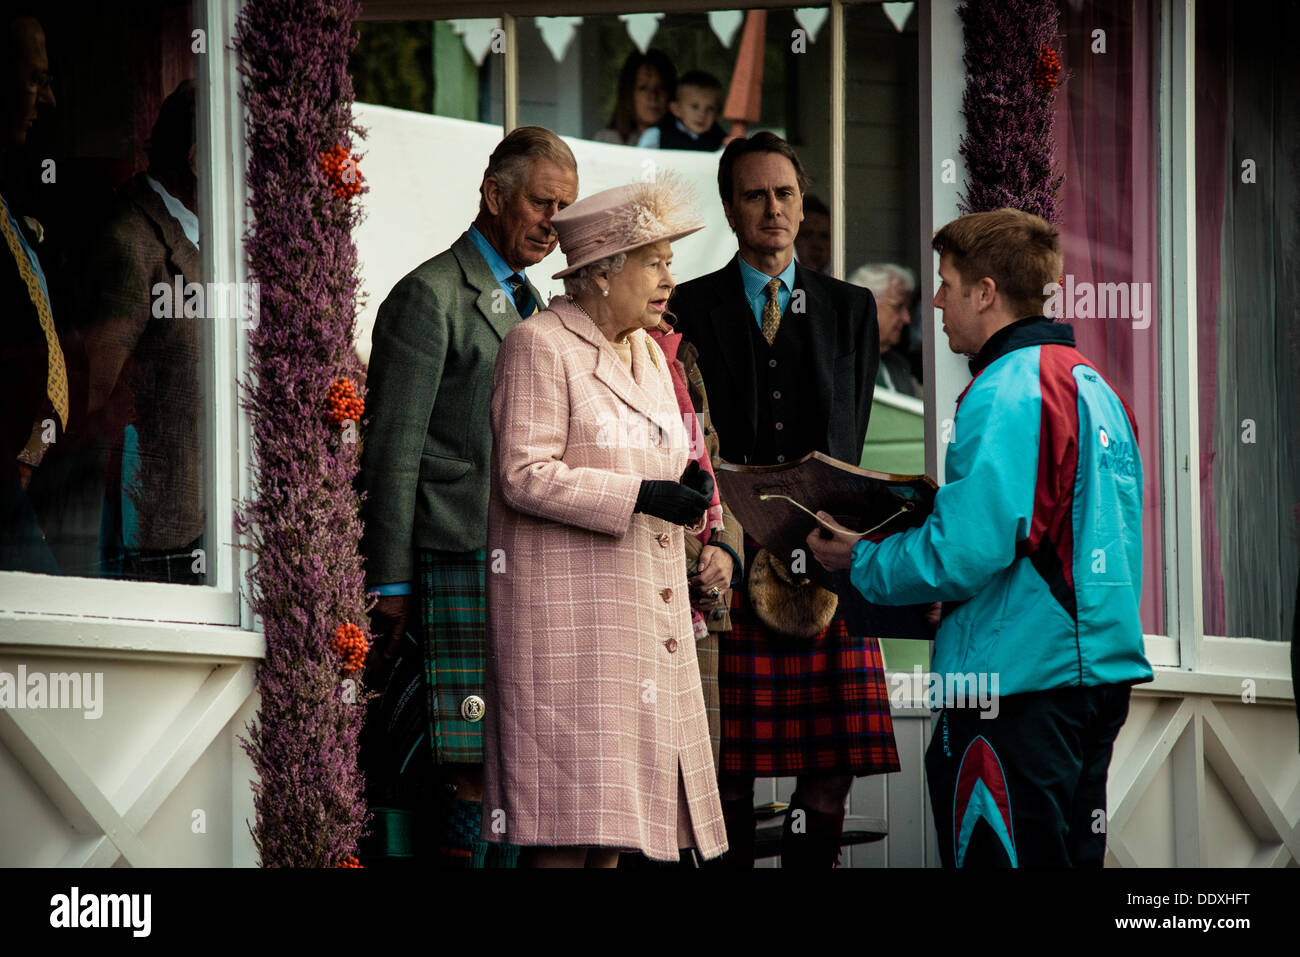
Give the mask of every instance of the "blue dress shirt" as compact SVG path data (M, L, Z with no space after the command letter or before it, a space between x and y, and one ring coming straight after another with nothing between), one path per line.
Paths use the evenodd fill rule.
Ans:
M508 281L510 277L516 274L506 262L500 254L478 230L475 226L471 225L468 231L471 239L483 256L490 270L507 296L513 302L514 287ZM525 276L521 269L517 275ZM542 307L541 303L537 303L538 309Z

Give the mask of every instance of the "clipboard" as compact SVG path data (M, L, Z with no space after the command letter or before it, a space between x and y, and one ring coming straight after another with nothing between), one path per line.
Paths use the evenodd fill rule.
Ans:
M850 583L847 571L830 573L819 565L808 550L806 537L820 523L813 512L827 511L841 526L863 534L872 531L896 532L921 525L932 510L937 484L927 475L901 475L871 471L814 451L795 462L764 466L745 466L723 461L714 469L722 499L750 536L794 571L837 593L851 633L881 638L931 639L931 633L923 618L927 605L884 606L867 602Z

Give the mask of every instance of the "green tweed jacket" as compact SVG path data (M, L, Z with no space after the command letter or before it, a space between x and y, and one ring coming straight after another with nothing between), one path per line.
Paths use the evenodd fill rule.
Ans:
M367 497L361 509L365 526L361 546L369 586L415 581L418 571L413 558L416 549L468 552L485 547L491 443L489 414L495 358L502 338L520 319L511 298L505 294L467 231L448 249L419 266L398 282L378 310L367 377L366 417L359 482ZM540 309L545 305L532 283L528 285Z

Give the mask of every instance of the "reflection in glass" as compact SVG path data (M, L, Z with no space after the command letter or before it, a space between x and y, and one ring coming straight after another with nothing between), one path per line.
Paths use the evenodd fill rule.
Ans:
M26 115L7 126L0 192L9 214L0 270L6 315L16 316L14 335L4 351L5 433L0 568L57 574L202 584L211 570L204 550L205 472L202 450L201 327L216 305L200 274L199 171L190 6L157 0L133 7L130 18L54 2L43 7L41 17L10 20L3 27L21 51L17 81L6 72L4 99L9 116Z
M1142 626L1147 634L1161 634L1165 628L1161 505L1162 488L1158 353L1161 305L1157 300L1156 165L1154 134L1152 66L1158 56L1150 6L1130 0L1109 0L1079 11L1061 4L1062 65L1070 77L1056 95L1055 133L1057 160L1065 176L1060 195L1060 229L1064 262L1063 318L1072 324L1079 350L1092 361L1131 408L1136 420L1144 476ZM1106 55L1093 52L1093 29L1106 31Z
M1200 2L1196 6L1196 175L1198 362L1203 614L1206 634L1286 641L1292 634L1300 557L1300 417L1296 417L1300 382L1300 278L1295 267L1300 246L1300 195L1294 174L1300 161L1300 126L1296 123L1295 92L1300 85L1300 65L1284 40L1300 27L1297 4L1284 4L1264 17L1248 8Z

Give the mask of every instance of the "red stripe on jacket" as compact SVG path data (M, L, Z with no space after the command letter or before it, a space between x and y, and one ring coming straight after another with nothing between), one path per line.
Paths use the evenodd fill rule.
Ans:
M1072 369L1081 364L1091 366L1075 348L1045 344L1040 347L1039 370L1041 400L1038 469L1033 514L1029 538L1019 547L1020 554L1033 554L1046 539L1057 556L1066 586L1073 592L1073 498L1077 475L1079 443L1078 392Z

